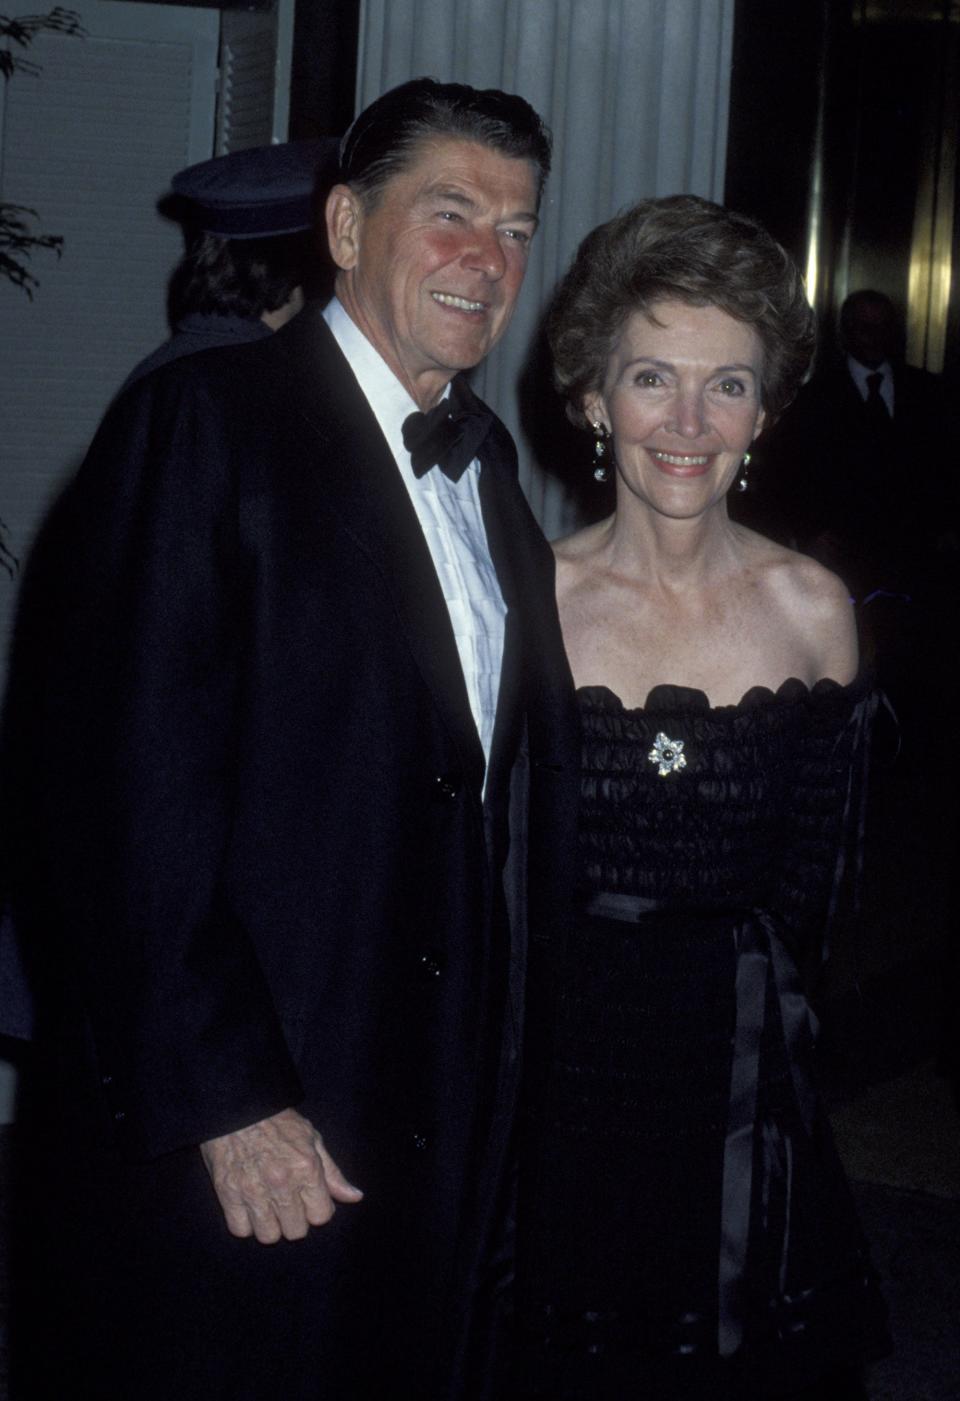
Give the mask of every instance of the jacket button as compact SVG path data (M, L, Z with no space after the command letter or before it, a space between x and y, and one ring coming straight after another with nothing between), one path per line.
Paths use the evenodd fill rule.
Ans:
M124 1121L126 1117L125 1111L119 1110L114 1113L113 1117L115 1122L119 1123Z
M440 977L442 970L442 965L438 956L434 952L426 951L419 956L419 965L422 976L429 981Z
M428 1145L428 1141L426 1136L418 1132L412 1133L412 1145L418 1152L422 1152L426 1150Z
M440 801L449 801L456 798L460 790L460 783L457 777L451 774L441 774L436 777L434 783L434 794Z
M113 1083L114 1077L110 1074L104 1074L101 1078L101 1084L105 1087L110 1087Z

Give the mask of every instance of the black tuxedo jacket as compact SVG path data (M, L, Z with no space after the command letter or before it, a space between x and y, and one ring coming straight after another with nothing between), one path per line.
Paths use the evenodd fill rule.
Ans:
M485 797L483 760L444 600L409 497L375 419L319 313L309 310L270 340L169 365L119 398L40 544L25 584L8 719L8 769L18 795L19 913L37 986L43 1117L48 1165L67 1131L89 1168L83 1189L96 1226L55 1225L60 1253L94 1271L96 1312L70 1331L73 1370L85 1356L99 1386L108 1351L117 1396L469 1396L478 1380L461 1349L494 1215L514 1104L529 874L535 886L531 918L548 927L565 901L577 755L571 692L552 595L552 558L518 487L511 438L498 422L482 449L481 504L508 613L502 685ZM228 1238L194 1145L294 1104L309 1117L365 1199L301 1242L266 1248Z

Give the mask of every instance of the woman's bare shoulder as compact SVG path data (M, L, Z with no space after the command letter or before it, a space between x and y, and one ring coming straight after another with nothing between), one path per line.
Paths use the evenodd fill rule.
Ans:
M811 621L816 617L828 617L838 613L845 615L852 611L852 601L849 590L841 578L815 560L798 552L778 547L779 557L771 562L771 583L777 589L786 605L810 617Z
M773 604L788 628L795 629L809 651L814 671L844 683L854 679L858 665L858 651L853 600L845 583L835 574L813 559L779 545L767 557L765 580Z
M741 562L755 578L776 595L777 601L792 609L820 611L849 605L849 592L841 579L815 560L738 524L734 529Z

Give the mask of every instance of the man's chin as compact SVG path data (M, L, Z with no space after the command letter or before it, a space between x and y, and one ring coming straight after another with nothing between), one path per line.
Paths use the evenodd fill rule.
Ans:
M467 323L459 327L447 325L433 328L437 333L432 340L435 362L462 370L478 365L500 340L507 325L507 321L493 319L489 314L475 324Z
M494 337L484 337L482 341L472 343L462 342L458 345L448 345L438 358L438 364L442 364L449 368L451 373L465 372L476 368L489 353L500 338L498 334Z

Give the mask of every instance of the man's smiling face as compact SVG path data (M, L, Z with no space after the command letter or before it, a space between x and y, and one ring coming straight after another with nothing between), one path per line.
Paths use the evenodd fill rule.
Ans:
M341 270L336 289L345 307L422 408L434 404L455 372L477 365L495 344L509 323L526 268L529 246L537 225L537 171L529 160L510 157L474 141L452 137L425 138L408 164L388 181L368 210L349 187L337 186L328 200L328 227L333 255Z

